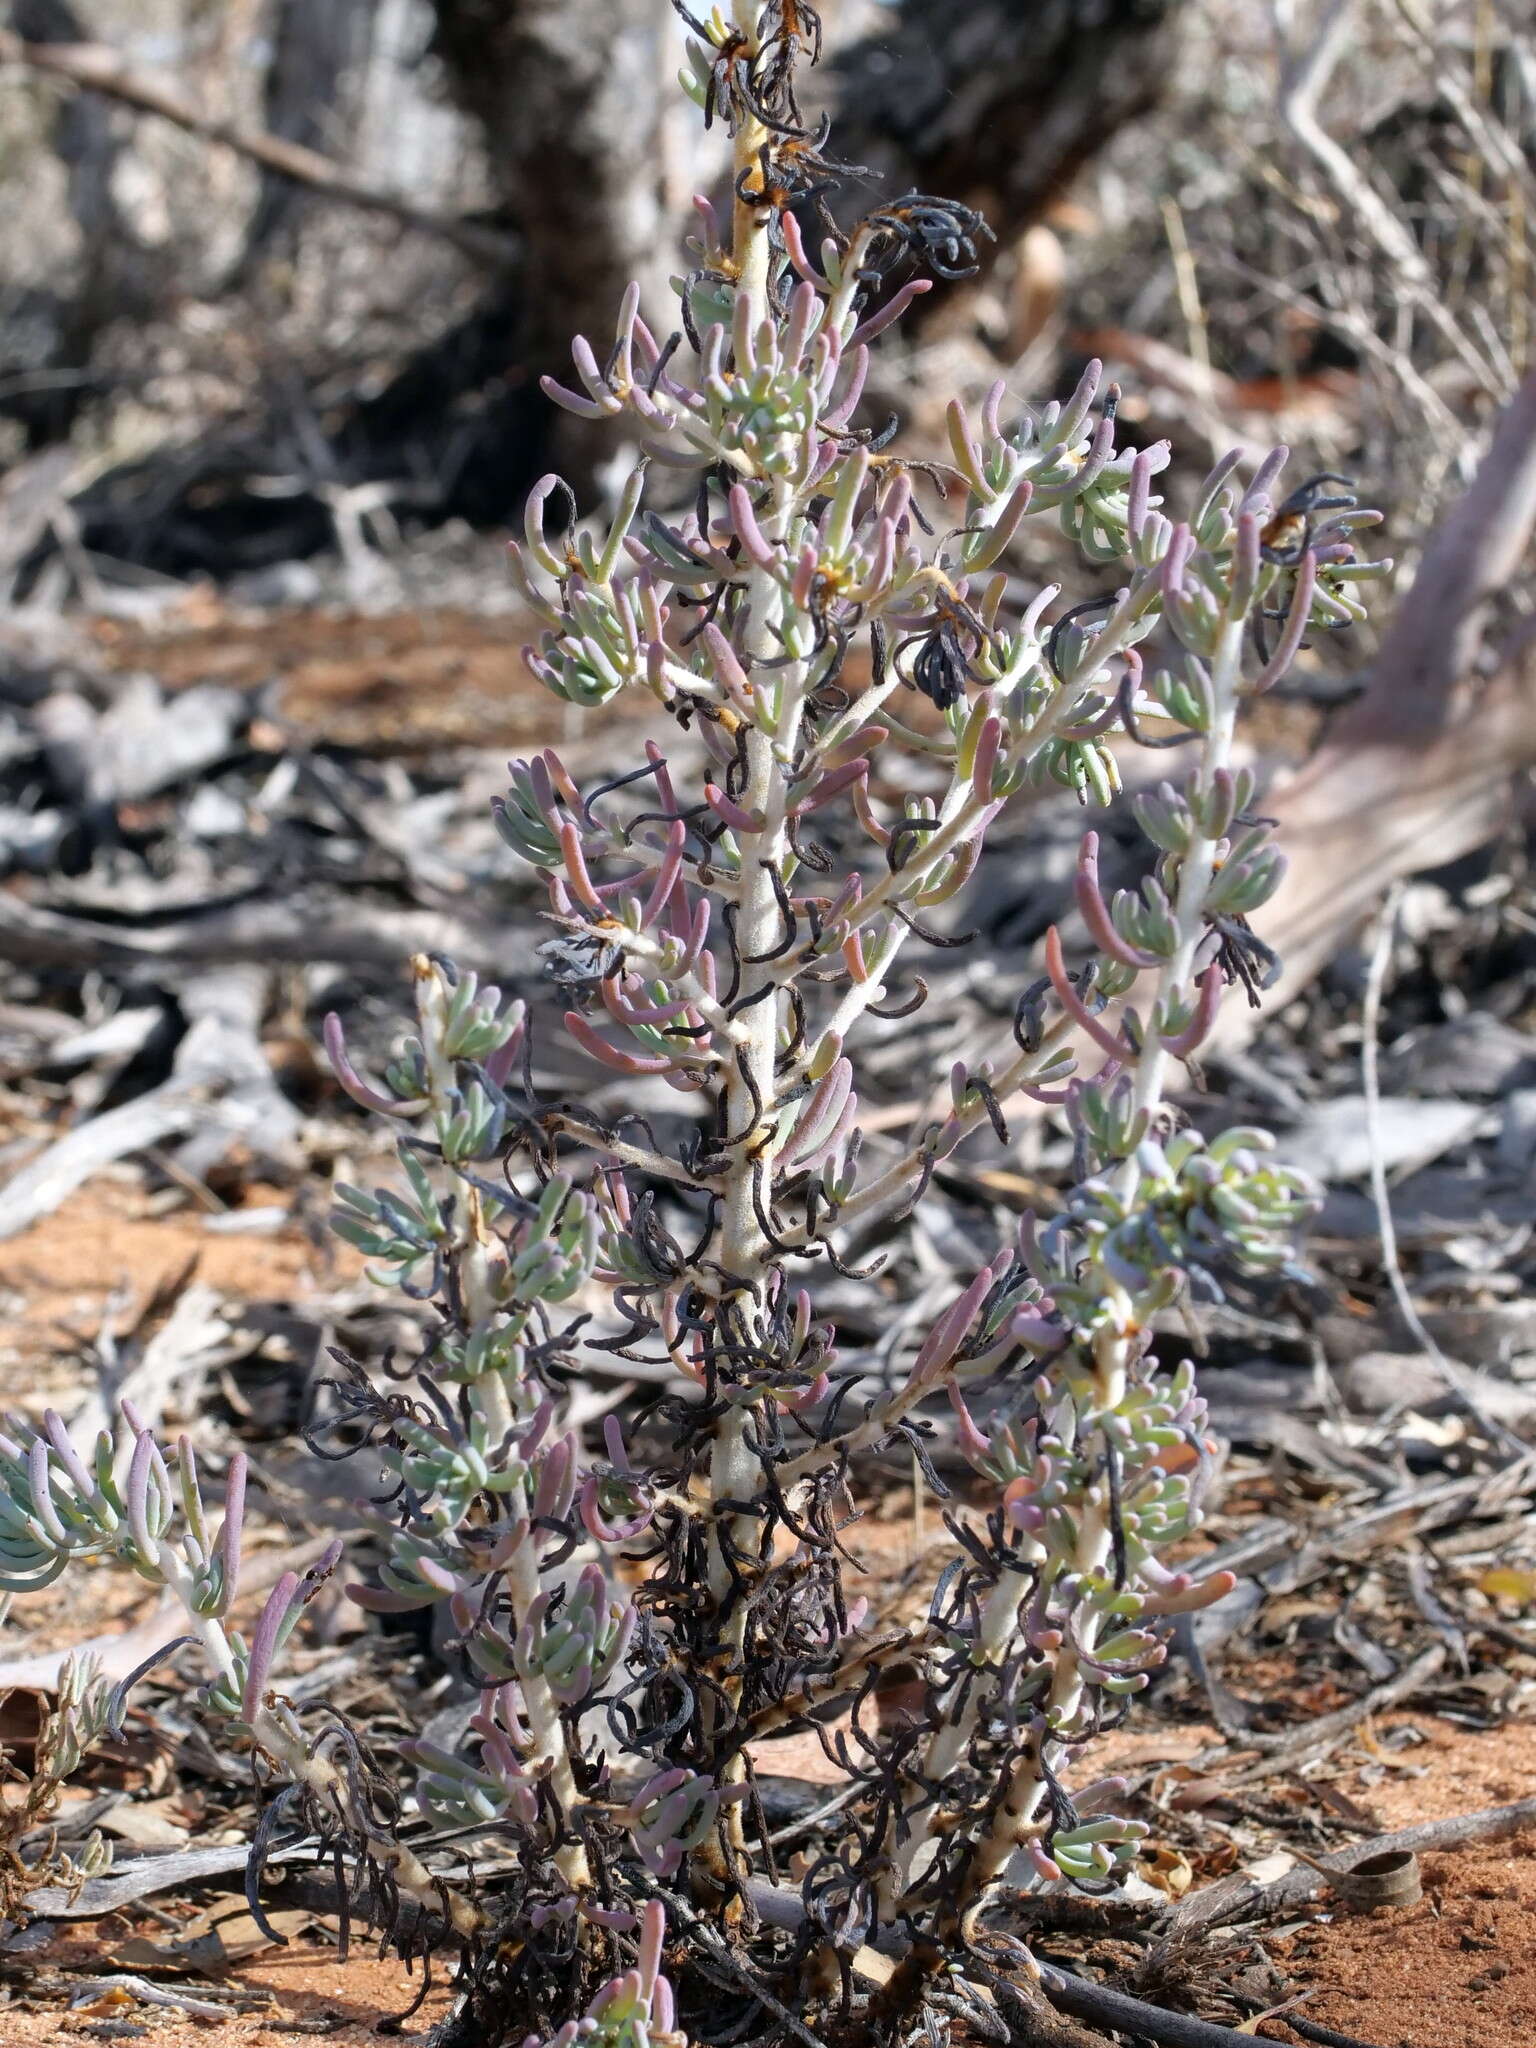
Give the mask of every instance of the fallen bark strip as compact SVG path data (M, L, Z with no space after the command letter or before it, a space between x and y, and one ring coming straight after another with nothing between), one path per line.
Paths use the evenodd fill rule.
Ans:
M79 1889L55 1885L34 1890L25 1896L26 1911L33 1917L59 1920L96 1919L155 1894L192 1885L245 1869L250 1850L243 1843L149 1854L119 1865L108 1875L87 1880ZM302 1852L313 1856L313 1846L274 1851L267 1860L273 1863Z
M118 1863L109 1874L88 1880L78 1888L51 1885L25 1894L25 1909L32 1919L95 1920L150 1897L205 1886L216 1887L220 1878L243 1878L249 1862L249 1844L239 1843L198 1848L155 1850ZM349 1916L418 1946L424 1932L434 1946L448 1937L442 1918L405 1899L387 1897L370 1878L358 1883L358 1873L349 1867L349 1888L345 1902ZM264 1856L263 1871L269 1877L282 1865L279 1902L325 1913L338 1912L340 1904L334 1867L317 1863L314 1838L276 1848Z
M1232 1022L1219 1024L1213 1045L1237 1044L1305 988L1376 908L1391 882L1447 864L1495 838L1509 820L1512 791L1522 771L1536 760L1536 659L1528 658L1505 671L1468 714L1431 739L1379 730L1355 739L1342 725L1295 780L1266 798L1266 811L1280 820L1278 835L1290 863L1280 889L1260 917L1261 934L1285 962L1280 978L1259 1012L1229 1006Z
M31 1919L95 1920L152 1896L204 1886L216 1887L220 1878L243 1878L249 1862L249 1845L241 1843L198 1848L153 1851L119 1863L108 1875L88 1880L80 1887L49 1886L25 1894L25 1908ZM424 1936L429 1947L445 1942L449 1933L442 1919L409 1900L387 1897L372 1880L349 1868L345 1905L350 1918L390 1932L391 1937L419 1949ZM311 1839L275 1848L264 1857L263 1871L269 1877L282 1865L279 1903L324 1913L337 1913L341 1904L333 1865L316 1863L316 1843Z
M398 909L359 902L253 900L219 912L194 915L156 924L122 925L64 915L0 891L0 959L27 966L109 970L158 963L190 963L200 967L243 962L266 966L318 962L399 970L414 952L446 954L463 967L506 973L507 935L492 923L439 912Z
M346 203L391 217L404 226L445 238L479 263L504 268L518 257L518 244L509 236L450 215L418 207L405 198L364 183L332 159L301 144L205 114L162 79L125 61L115 50L101 43L36 43L7 30L0 30L0 61L21 64L168 121L208 141L227 147L285 176Z
M1531 373L1505 410L1471 485L1434 532L1380 645L1368 690L1333 725L1321 750L1293 781L1265 799L1290 865L1261 922L1262 936L1283 956L1284 971L1261 1014L1272 1015L1309 982L1378 903L1391 881L1448 862L1488 841L1506 821L1516 780L1536 758L1536 648L1528 642L1505 652L1501 669L1485 686L1476 680L1489 604L1520 575L1536 525L1536 373ZM1214 1042L1229 1043L1254 1029L1254 1016L1229 1005Z
M60 1206L77 1188L103 1168L172 1136L183 1137L194 1128L209 1099L206 1091L177 1089L169 1084L79 1125L19 1172L0 1192L0 1241L15 1235Z
M93 1444L102 1429L110 1430L123 1403L129 1400L150 1430L160 1429L172 1391L177 1390L182 1414L198 1413L199 1397L207 1373L237 1352L224 1312L224 1298L217 1290L201 1282L186 1286L167 1319L146 1344L139 1359L122 1376L103 1370L75 1409L66 1412L67 1423L79 1443Z
M97 1170L169 1137L196 1134L201 1150L210 1163L238 1136L276 1153L292 1140L298 1117L276 1085L258 1038L269 980L263 969L231 966L189 979L178 994L190 1022L167 1080L131 1102L78 1125L18 1172L0 1192L0 1241L17 1234L57 1208Z
M1164 1911L1156 1927L1159 1934L1184 1936L1233 1922L1280 1917L1315 1897L1328 1883L1328 1869L1346 1869L1364 1858L1400 1851L1420 1853L1501 1841L1536 1830L1536 1797L1499 1806L1421 1823L1352 1845L1347 1851L1318 1859L1321 1868L1301 1864L1266 1884L1241 1874L1221 1879Z
M183 1986L160 1984L134 1973L118 1972L102 1975L63 1975L34 1979L29 1986L29 1994L64 1994L75 2004L106 1995L112 2004L128 2001L186 2014L199 2019L223 2020L243 2005L267 2004L264 1998L213 1987L211 1995L199 1996ZM134 2027L135 2034L147 2030Z

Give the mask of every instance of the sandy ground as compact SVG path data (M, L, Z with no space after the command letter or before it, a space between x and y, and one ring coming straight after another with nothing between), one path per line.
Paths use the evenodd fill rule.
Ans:
M21 2003L0 2008L0 2039L7 2048L42 2048L42 2044L100 2041L143 2042L146 2048L241 2048L318 2039L338 2048L378 2048L379 2040L420 2041L449 2008L446 1965L439 1958L435 1974L439 1981L418 2013L398 2033L378 2034L378 2023L405 2012L420 1991L420 1971L409 1977L399 1960L355 1946L344 1965L338 1962L333 1945L300 1937L287 1949L271 1951L214 1980L215 1985L264 1996L265 2004L215 2020L148 2005L120 1989L87 1995L74 2009ZM112 1949L121 1943L125 1930L106 1924L77 1929L39 1959L43 1965L113 1974Z
M0 1406L35 1407L78 1380L81 1345L96 1342L104 1322L138 1310L159 1291L172 1288L195 1260L194 1277L222 1294L244 1300L290 1302L356 1273L360 1264L344 1246L317 1246L301 1227L285 1227L269 1235L209 1229L205 1212L189 1202L162 1214L138 1183L100 1176L81 1189L57 1210L0 1248ZM253 1210L292 1203L292 1190L243 1189L242 1207Z
M1265 1945L1283 1970L1310 1989L1304 2014L1380 2048L1512 2048L1536 2038L1536 1840L1425 1858L1425 1900L1415 1908L1367 1918L1336 1913L1322 1903ZM245 1298L294 1302L325 1282L322 1260L308 1234L296 1226L259 1239L208 1233L195 1207L156 1216L133 1186L99 1180L8 1247L4 1282L12 1297L0 1383L5 1402L41 1405L78 1374L79 1337L95 1332L115 1293L143 1299L198 1255L198 1277ZM166 2048L232 2048L235 2043L300 2039L333 2016L322 2038L362 2048L379 2021L405 2010L417 1988L398 1963L357 1946L344 1968L324 1941L312 1935L239 1962L218 1982L268 1996L271 2002L217 2021L145 2006L129 1994L106 1992L68 2010L57 1993L0 2008L0 2048L76 2040L143 2041ZM1428 1715L1398 1714L1363 1730L1330 1783L1382 1831L1536 1794L1536 1726L1475 1733ZM1178 1767L1211 1731L1135 1722L1095 1753L1095 1770ZM61 1928L57 1945L34 1959L46 1970L112 1972L125 1940L166 1935L151 1921ZM910 1496L903 1490L849 1536L875 1579L890 1581L915 1555ZM813 1737L763 1744L759 1769L831 1786L838 1775ZM124 1585L125 1602L106 1601L91 1619L93 1628L131 1625L144 1607L136 1589ZM930 1508L921 1539L924 1549L948 1544ZM446 1994L434 1992L415 2028L446 2010ZM1404 1725L1423 1739L1400 1749L1388 1739ZM1295 2039L1279 2025L1265 2023L1268 2038ZM41 1617L18 1612L24 1628Z
M1265 1946L1282 1970L1312 1992L1299 2009L1309 2018L1381 2048L1521 2048L1536 2038L1536 1839L1423 1858L1424 1900L1413 1908L1370 1915L1341 1914L1322 1901ZM208 1979L213 1986L264 1996L266 2004L215 2021L144 2005L125 1991L90 1994L70 2010L55 1996L26 1998L0 2009L0 2042L7 2048L81 2040L143 2040L149 2048L236 2048L236 2044L292 2042L313 2033L344 2048L375 2042L378 2023L404 2011L420 1987L399 1962L357 1944L344 1966L323 1934L296 1935L290 1948L257 1954ZM1433 1716L1393 1715L1364 1734L1362 1762L1333 1782L1385 1830L1528 1796L1536 1786L1536 1728L1525 1726L1474 1734ZM61 1929L49 1948L29 1958L44 1972L112 1973L142 1967L140 1942L166 1939L171 1931L152 1922L118 1918ZM1180 1761L1202 1736L1176 1730L1125 1735L1112 1761L1121 1767ZM764 1755L766 1768L823 1779L827 1767L814 1745L794 1737ZM447 1989L437 1988L400 2038L417 2037L448 2009ZM1393 1729L1410 1725L1423 1740L1402 1752L1385 1746ZM1263 2038L1296 2040L1280 2023L1262 2023ZM230 1898L215 1911L244 1920L239 1899Z
M1423 1857L1424 1899L1415 1907L1369 1915L1337 1915L1269 1945L1281 1968L1318 1990L1302 2009L1309 2018L1384 2048L1519 2048L1536 2041L1536 1847L1535 1836L1511 1843ZM1380 1735L1405 1721L1427 1737L1422 1747L1391 1753L1393 1767L1377 1778L1375 1765L1341 1784L1387 1831L1536 1795L1536 1726L1516 1725L1474 1734L1430 1716L1385 1716Z
M99 655L108 666L126 671L148 666L167 690L203 681L270 691L269 710L284 726L333 746L365 747L371 754L463 747L520 749L582 734L589 715L553 699L524 669L520 650L540 638L540 622L524 613L484 616L448 607L375 615L328 607L274 613L233 621L217 612L209 624L188 623L176 633L105 621L94 628ZM604 720L640 718L645 706L627 693L601 713Z

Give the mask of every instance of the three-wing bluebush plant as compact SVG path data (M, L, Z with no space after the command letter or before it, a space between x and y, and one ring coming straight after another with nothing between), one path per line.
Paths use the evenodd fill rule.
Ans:
M606 527L582 526L556 478L532 492L515 570L544 631L528 662L558 698L592 709L626 690L651 700L655 731L602 789L580 790L555 751L513 763L498 825L549 893L542 972L566 993L565 1029L599 1078L645 1079L686 1141L668 1145L646 1117L536 1095L524 1004L434 958L415 961L416 1033L380 1077L364 1079L330 1020L330 1057L348 1093L399 1129L394 1185L338 1189L336 1229L437 1319L413 1373L341 1380L321 1450L368 1446L388 1471L378 1574L356 1596L379 1611L436 1610L438 1645L479 1694L463 1745L401 1744L410 1783L398 1786L339 1716L306 1719L275 1683L277 1654L335 1555L275 1588L246 1639L229 1625L239 1562L240 1461L213 1532L187 1445L165 1455L129 1411L116 1442L76 1448L56 1421L0 1444L0 1559L7 1585L45 1582L74 1558L114 1557L178 1597L207 1665L204 1706L247 1735L295 1818L349 1844L386 1892L440 1915L472 1952L466 2008L489 2036L642 2045L681 2039L660 1962L667 1899L686 2025L704 2041L760 2029L783 2002L897 2039L964 2006L967 1957L1001 1935L1000 1884L1104 1886L1134 1858L1141 1827L1084 1798L1076 1754L1163 1658L1165 1620L1226 1590L1168 1561L1193 1524L1206 1441L1192 1367L1157 1364L1152 1319L1224 1269L1282 1269L1310 1196L1251 1129L1203 1141L1167 1105L1169 1084L1210 1033L1225 985L1262 985L1275 963L1251 925L1282 871L1231 745L1240 705L1284 671L1307 633L1359 617L1354 500L1315 483L1281 502L1282 452L1246 480L1225 460L1177 521L1155 490L1168 449L1121 450L1097 364L1063 404L951 406L946 460L908 464L859 415L870 346L930 285L974 269L984 223L959 203L909 194L838 227L827 196L846 176L796 102L796 64L817 54L813 10L773 0L688 22L689 91L734 146L729 219L704 201L670 340L627 295L610 342L576 341L571 411L618 422L643 451ZM1094 833L1083 838L1075 894L1090 950L1069 967L1056 929L995 1056L951 1070L946 1108L875 1165L861 1149L857 1048L870 1020L911 1014L926 993L909 956L942 944L994 818L1018 792L1053 782L1102 807L1119 791L1117 746L1178 747L1182 772L1133 798L1153 858L1140 886L1105 897ZM937 1164L1023 1099L1052 1106L1072 1129L1079 1171L1062 1210L968 1274L892 1381L843 1362L813 1283L919 1198ZM943 1402L973 1480L949 1520L955 1547L921 1620L889 1623L850 1593L839 1536L861 1494L861 1454L904 1443L920 1458ZM813 1728L846 1777L845 1796L787 1865L754 1785L780 1734ZM646 1459L611 1417L598 1447L563 1422L563 1392L592 1350L665 1368L686 1391L653 1407ZM1027 521L1056 521L1114 592L1076 604L1049 586L1019 607L1001 563ZM513 1847L512 1869L478 1897L436 1875L400 1822L414 1811L435 1830Z

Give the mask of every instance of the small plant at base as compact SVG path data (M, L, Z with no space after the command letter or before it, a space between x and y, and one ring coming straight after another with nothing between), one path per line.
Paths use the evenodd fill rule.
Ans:
M60 1848L50 1826L64 1784L104 1734L116 1734L125 1690L110 1687L94 1654L76 1653L64 1658L53 1703L42 1714L30 1771L22 1771L0 1746L0 1774L25 1788L0 1804L0 1915L9 1920L26 1917L28 1894L56 1886L74 1898L86 1881L111 1870L113 1846L94 1828L74 1855Z
M424 1816L516 1845L516 1869L483 1899L453 1889L398 1835L398 1800L345 1722L312 1735L269 1676L316 1577L283 1581L247 1643L226 1628L239 1536L209 1536L188 1450L167 1459L131 1417L88 1469L57 1425L6 1446L0 1532L10 1583L43 1580L75 1555L111 1555L178 1595L211 1668L205 1706L243 1729L322 1835L348 1841L390 1891L443 1915L469 1951L463 2010L489 2036L625 2044L680 2040L659 1962L668 1897L685 2008L693 1961L716 2027L739 2028L789 1982L804 2013L904 2041L957 2009L969 1954L1028 1960L988 1918L1002 1883L1111 1885L1136 1854L1139 1825L1074 1801L1067 1766L1161 1660L1165 1619L1218 1598L1230 1581L1177 1571L1166 1554L1194 1525L1206 1438L1191 1366L1165 1371L1149 1349L1152 1318L1230 1269L1283 1271L1312 1195L1253 1130L1201 1141L1167 1106L1169 1077L1208 1037L1225 985L1262 986L1275 963L1250 924L1282 872L1231 744L1240 704L1284 672L1307 633L1360 617L1355 531L1373 516L1312 485L1279 501L1280 453L1244 484L1224 461L1178 524L1153 491L1168 449L1116 450L1113 397L1092 365L1069 400L1005 421L1001 386L974 416L952 405L948 464L907 466L855 420L870 345L930 284L973 268L983 223L962 205L909 194L839 232L821 200L839 174L794 96L818 31L809 6L778 0L688 21L691 93L734 143L731 228L704 202L677 335L660 343L629 294L605 355L578 340L573 411L626 420L645 448L605 533L549 529L569 495L551 478L532 492L516 571L546 630L529 662L557 696L590 707L635 690L703 750L702 785L686 792L658 739L618 779L583 795L554 751L513 764L499 828L548 886L547 975L569 992L568 1035L604 1071L672 1089L693 1127L671 1150L645 1119L537 1097L523 1006L437 959L414 962L417 1032L376 1085L354 1069L335 1019L326 1028L335 1072L358 1102L401 1126L396 1189L338 1188L336 1229L439 1318L423 1357L387 1394L350 1366L314 1447L336 1457L368 1444L395 1482L378 1520L383 1569L356 1597L379 1610L438 1609L451 1655L482 1690L470 1752L404 1743ZM875 1172L861 1157L856 1052L865 1023L919 1007L895 982L908 944L956 945L932 920L961 895L1003 805L1044 780L1101 805L1118 791L1114 730L1143 745L1192 745L1194 767L1134 800L1157 861L1138 889L1104 896L1095 835L1084 837L1075 893L1094 951L1074 972L1055 929L998 1057L952 1070L948 1108ZM847 1264L854 1233L895 1222L955 1149L1022 1095L1064 1112L1080 1166L1066 1203L958 1285L894 1385L867 1387L800 1277ZM932 1400L948 1400L981 1513L948 1521L956 1546L920 1622L883 1627L845 1590L841 1544L863 1453L901 1442L924 1464ZM666 1366L691 1392L657 1404L672 1450L647 1468L612 1418L596 1458L561 1421L561 1392L591 1349ZM764 1744L810 1727L847 1776L847 1795L793 1878L779 1866L752 1774ZM1112 598L1052 610L1056 588L1012 612L999 562L1026 520L1048 517L1123 581ZM670 518L643 503L649 465L690 478L693 509ZM883 747L920 757L923 794L891 800L874 765ZM900 1670L911 1707L881 1720L881 1679ZM918 501L935 474L947 504L935 539ZM843 680L861 642L871 655L867 687ZM689 1956L703 1914L723 1946ZM621 1557L651 1568L627 1591ZM742 2012L720 2012L722 1969Z

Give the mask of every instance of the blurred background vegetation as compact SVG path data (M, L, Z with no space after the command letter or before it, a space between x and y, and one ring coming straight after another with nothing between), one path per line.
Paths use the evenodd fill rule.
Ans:
M555 457L574 468L590 501L621 452L552 423L536 377L561 365L573 330L602 330L631 275L664 332L693 191L720 185L724 153L674 87L685 31L666 0L14 0L0 49L0 451L8 509L0 554L17 593L147 604L157 578L259 579L251 595L302 595L317 583L294 565L339 556L354 595L389 601L391 560L412 535L454 522L485 532L514 519L525 486ZM816 104L834 117L835 154L878 171L888 190L930 189L983 207L998 234L984 275L928 299L870 401L897 410L918 440L937 438L935 394L970 393L1001 374L1021 400L1061 389L1093 352L1121 376L1137 432L1170 434L1192 464L1234 442L1292 441L1313 465L1356 473L1390 510L1394 547L1409 557L1446 497L1470 478L1491 413L1516 389L1531 341L1536 56L1521 0L828 0Z

